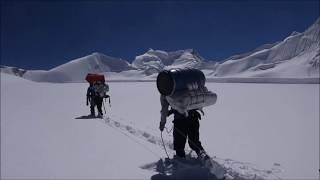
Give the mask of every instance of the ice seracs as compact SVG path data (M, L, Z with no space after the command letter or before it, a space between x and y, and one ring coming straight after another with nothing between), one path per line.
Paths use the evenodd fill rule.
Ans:
M146 53L138 56L137 55L135 59L132 63L132 67L133 67L139 70L143 70L147 72L150 72L151 69L153 73L161 71L162 69L177 68L194 67L199 66L203 60L203 59L195 50L191 49L182 50L167 52L161 50L157 50L149 49ZM147 75L151 73L147 73L146 73Z

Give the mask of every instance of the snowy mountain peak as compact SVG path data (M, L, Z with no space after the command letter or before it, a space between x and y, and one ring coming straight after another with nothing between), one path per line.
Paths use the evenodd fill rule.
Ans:
M302 33L293 33L282 41L268 46L263 46L263 48L259 48L251 52L236 56L233 56L221 64L219 66L215 72L215 76L259 77L284 77L288 78L305 77L319 77L319 71L320 31L320 17L319 19L305 31Z
M99 52L93 52L92 55L97 56L103 56L105 55Z
M11 74L16 76L21 77L27 72L27 70L15 67L5 66L1 65L0 68L1 72L8 74Z
M98 52L95 52L91 54L84 57L78 58L49 70L50 71L27 71L23 77L31 80L43 82L83 82L85 77L87 73L95 73L116 72L120 72L125 71L131 69L131 68L128 62L119 58L110 57Z
M290 36L294 36L300 34L300 32L294 31L293 31Z
M129 76L132 79L155 79L158 72L164 69L179 68L197 68L206 71L207 78L227 77L256 78L319 78L320 74L320 17L308 29L303 32L294 32L290 35L281 41L262 45L252 51L232 56L223 61L218 62L210 61L206 61L195 49L190 49L171 51L155 50L151 48L143 54L135 57L131 64L124 60L108 56L98 52L76 59L47 71L29 71L17 68L1 66L1 71L35 81L48 82L84 82L84 76L88 73L104 73L108 72L108 76L112 76L127 80Z
M110 57L103 54L101 53L96 52L84 57L76 59L52 69L54 71L58 71L78 67L77 70L79 68L84 70L84 71L100 73L98 72L108 72L112 71L114 72L118 72L129 69L129 63L119 58Z
M318 25L319 27L320 23L320 17L318 17L314 24L314 25Z
M153 70L153 72L158 72L162 70L163 69L169 68L173 68L194 67L199 65L203 60L203 59L199 54L198 52L192 49L181 50L169 52L158 50L149 49L146 53L142 54L143 55L136 56L135 60L132 63L132 67L136 68L137 69L148 71Z
M320 17L319 17L314 24L309 27L304 33L306 35L307 35L314 40L315 40L319 41L320 37Z

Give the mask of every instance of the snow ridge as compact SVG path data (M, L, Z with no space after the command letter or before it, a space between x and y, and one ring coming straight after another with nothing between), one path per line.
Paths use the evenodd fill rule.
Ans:
M27 70L15 67L6 66L2 66L1 64L0 68L0 72L6 73L7 74L11 74L19 77L23 77L23 76Z
M223 77L227 76L230 77L271 77L319 77L319 53L320 49L319 45L320 39L320 17L318 20L303 33L294 32L288 37L282 41L271 45L266 45L251 52L243 55L232 56L226 61L221 64L214 73L214 76Z
M47 71L36 70L28 71L23 75L24 78L35 81L40 82L54 82L58 83L75 82L83 82L85 77L87 73L91 73L116 72L120 72L131 69L128 62L124 60L107 56L101 53L93 53L93 54L80 58L76 59Z

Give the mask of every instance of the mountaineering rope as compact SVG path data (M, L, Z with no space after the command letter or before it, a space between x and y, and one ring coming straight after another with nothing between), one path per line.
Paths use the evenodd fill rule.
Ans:
M111 97L110 96L108 97L109 101L109 107L111 107Z
M163 145L163 147L168 158L169 160L170 158L166 149L165 145L162 134L162 130L161 132L161 137Z
M167 134L170 134L172 132L173 128L173 125L172 127L169 131L168 128L165 127Z

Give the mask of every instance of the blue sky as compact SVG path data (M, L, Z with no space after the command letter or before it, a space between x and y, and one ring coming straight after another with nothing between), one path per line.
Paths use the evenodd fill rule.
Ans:
M150 48L171 51L190 48L197 50L204 58L211 60L222 60L232 55L249 51L264 43L271 43L282 40L294 31L302 32L312 24L319 16L319 0L277 0L213 1L204 0L194 1L153 1L141 0L135 1L97 0L43 1L1 0L1 64L28 69L50 69L74 59L87 55L93 52L100 52L110 56L117 57L130 61L136 56L145 52Z

